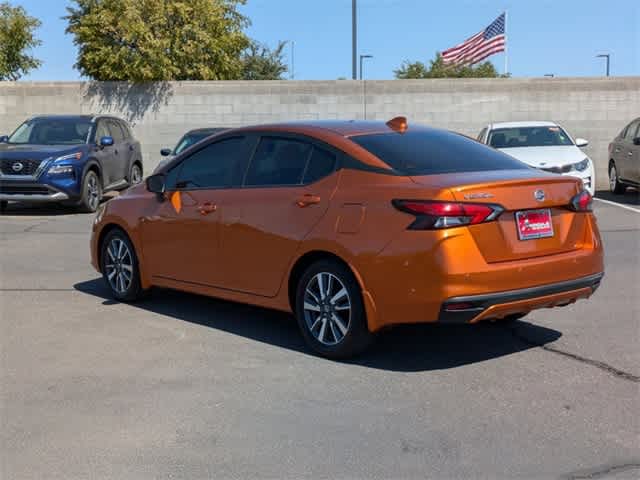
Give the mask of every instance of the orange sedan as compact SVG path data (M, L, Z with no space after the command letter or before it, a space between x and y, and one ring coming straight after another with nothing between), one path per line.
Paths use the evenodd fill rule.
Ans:
M153 286L177 289L294 313L306 342L316 353L333 358L349 357L368 347L376 331L395 324L425 322L460 323L517 318L536 308L563 306L592 295L603 277L603 250L589 195L578 179L542 172L464 136L446 131L409 124L400 116L388 122L304 122L239 128L215 135L180 154L145 182L103 205L96 216L91 242L92 262L118 301L133 301Z

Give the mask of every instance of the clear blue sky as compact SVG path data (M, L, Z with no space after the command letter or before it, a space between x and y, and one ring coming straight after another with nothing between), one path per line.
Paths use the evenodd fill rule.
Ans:
M596 76L604 73L604 59L594 58L597 53L607 52L611 54L611 75L640 75L640 0L359 0L359 53L373 54L375 58L366 62L365 73L366 78L393 79L393 71L404 59L427 61L440 51L456 44L485 27L507 7L508 11L509 70L515 77L533 77L551 73L557 76ZM273 46L280 40L295 40L295 79L333 79L351 76L351 0L249 0L241 11L253 21L248 33L251 37ZM24 6L30 14L39 18L43 23L37 34L44 44L34 52L45 64L29 76L25 80L75 80L81 78L73 66L77 52L70 36L65 34L65 8L70 2L66 0L8 0L11 4ZM491 58L501 72L504 64L502 53Z

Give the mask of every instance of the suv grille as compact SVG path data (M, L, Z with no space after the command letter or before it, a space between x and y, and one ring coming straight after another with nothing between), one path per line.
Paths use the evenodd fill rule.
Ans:
M0 171L5 175L34 175L42 160L24 159L2 159L0 162Z

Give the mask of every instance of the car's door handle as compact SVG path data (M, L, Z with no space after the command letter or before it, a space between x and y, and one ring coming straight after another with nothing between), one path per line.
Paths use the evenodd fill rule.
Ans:
M311 194L304 194L296 199L296 203L299 207L303 208L311 205L320 203L321 199L319 196Z
M628 154L628 156L633 156L633 151L629 151Z
M199 211L201 215L207 215L216 211L218 207L214 204L210 202L206 202L204 203L198 207L198 211Z

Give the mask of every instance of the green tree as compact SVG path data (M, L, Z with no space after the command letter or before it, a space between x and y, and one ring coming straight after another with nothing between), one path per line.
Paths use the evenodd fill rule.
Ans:
M41 44L34 34L35 30L40 26L41 22L37 19L28 15L22 6L13 7L7 2L1 2L0 7L0 80L17 80L30 71L37 68L41 65L41 61L28 54L29 50Z
M281 80L283 74L288 71L288 67L284 59L284 49L287 43L283 41L279 42L276 48L272 50L268 47L256 41L252 41L248 48L244 51L241 57L242 63L242 79L247 80Z
M82 74L96 80L116 80L140 82L158 80L223 80L240 78L242 71L241 53L249 46L249 41L242 29L249 24L248 19L238 12L237 7L247 0L73 0L75 5L67 8L68 33L74 35L74 42L79 48L76 66Z
M440 78L479 78L483 77L494 78L506 76L499 74L492 63L488 61L474 65L448 65L444 63L441 55L437 53L435 59L430 61L430 66L427 68L423 62L413 62L405 61L394 73L397 79L417 79Z

